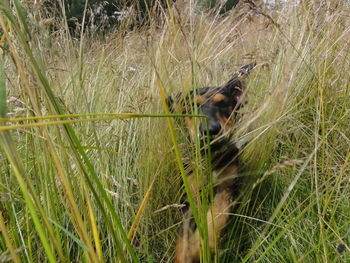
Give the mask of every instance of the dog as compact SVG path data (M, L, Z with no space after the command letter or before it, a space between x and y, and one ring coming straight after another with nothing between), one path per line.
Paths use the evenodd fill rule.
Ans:
M206 87L196 89L186 94L180 93L174 95L167 98L167 103L171 112L175 113L190 114L196 107L196 113L207 116L208 123L203 121L204 120L185 117L185 126L193 143L199 137L201 149L205 151L205 146L209 135L213 177L212 179L214 187L213 210L209 209L207 213L208 237L210 252L214 252L216 243L228 221L230 211L232 206L232 202L237 195L238 187L237 179L239 170L239 160L238 162L239 147L232 141L232 129L235 123L239 109L243 106L245 94L246 90L244 80L257 63L252 63L242 67L234 73L230 80L223 85L218 87ZM193 222L190 209L186 209L184 222L181 227L176 241L175 256L174 263L194 263L199 262L200 258L201 243L199 231ZM199 193L202 182L197 182L195 175L188 175L188 181L193 198ZM214 214L214 221L212 217Z

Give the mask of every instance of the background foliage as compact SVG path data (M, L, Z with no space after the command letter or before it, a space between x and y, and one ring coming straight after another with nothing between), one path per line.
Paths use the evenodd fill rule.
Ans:
M163 8L166 8L173 3L173 0L169 1L165 0L158 1L154 0L128 1L129 0L88 0L86 7L87 9L85 21L88 26L95 31L105 30L109 28L117 27L121 21L128 18L128 16L133 16L132 20L138 24L149 23L151 17L160 16ZM63 7L69 26L73 29L82 24L86 1L84 0L57 0L55 1L46 1L45 5L51 16L61 17ZM230 0L220 3L215 0L202 0L198 2L202 9L213 8L218 7L222 12L226 12L235 6L239 0Z

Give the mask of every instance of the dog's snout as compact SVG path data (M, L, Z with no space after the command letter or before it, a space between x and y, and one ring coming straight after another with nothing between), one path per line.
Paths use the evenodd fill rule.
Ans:
M209 133L211 136L216 135L220 132L221 128L221 127L220 123L216 122L209 125Z
M221 126L219 122L213 121L209 121L208 131L206 125L202 124L200 127L200 133L201 133L203 137L204 135L209 133L210 136L214 136L219 134L221 130Z

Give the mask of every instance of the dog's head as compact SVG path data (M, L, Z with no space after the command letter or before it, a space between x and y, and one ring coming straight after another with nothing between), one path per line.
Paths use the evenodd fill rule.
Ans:
M193 140L198 132L201 144L204 145L207 136L210 136L211 142L211 149L215 151L219 149L230 140L230 131L234 125L238 111L243 105L245 91L244 78L249 75L250 70L254 68L256 64L254 63L242 67L237 71L227 83L219 87L207 87L197 89L186 94L180 93L168 97L167 102L170 109L173 112L185 114L189 114L194 113L194 109L197 109L198 114L206 115L208 119L208 128L205 121L200 119L194 120L195 118L185 117L186 126Z

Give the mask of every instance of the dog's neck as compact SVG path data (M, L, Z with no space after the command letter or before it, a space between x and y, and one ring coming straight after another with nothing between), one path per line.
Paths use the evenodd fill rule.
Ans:
M233 164L238 165L238 158L239 150L236 146L229 143L230 145L225 146L218 149L217 150L213 149L212 154L212 161L213 169L216 170L222 169L224 167Z

